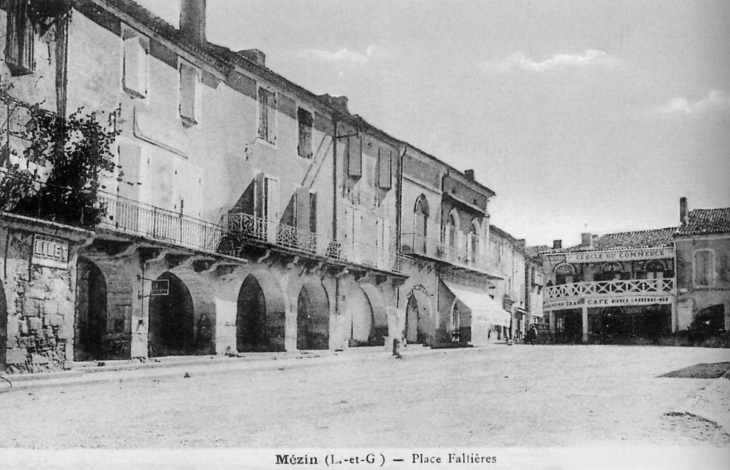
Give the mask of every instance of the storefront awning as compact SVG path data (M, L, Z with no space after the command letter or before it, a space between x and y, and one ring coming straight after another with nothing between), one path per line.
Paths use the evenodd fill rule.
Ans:
M505 310L483 290L478 288L460 285L452 282L443 281L447 288L462 302L471 309L473 317L479 317L480 320L493 325L509 327L511 319L511 314Z

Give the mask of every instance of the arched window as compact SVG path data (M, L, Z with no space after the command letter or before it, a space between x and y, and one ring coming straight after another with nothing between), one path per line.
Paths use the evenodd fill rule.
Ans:
M457 235L457 223L455 214L452 212L448 218L446 230L446 239L447 245L451 248L455 248L457 241L456 242Z
M575 282L575 275L576 271L574 265L567 263L563 263L555 267L556 285L569 284Z
M427 220L429 216L429 207L425 196L421 194L416 201L414 209L414 248L417 253L423 254L427 253Z
M662 261L658 260L652 260L647 263L645 269L647 279L659 279L663 278L664 270L665 272L665 267Z
M478 259L479 251L479 236L480 230L479 223L476 219L471 223L470 229L467 240L467 250L470 262L474 262Z
M612 261L603 264L601 270L601 276L599 280L605 281L618 280L622 279L623 271L623 266L618 262Z

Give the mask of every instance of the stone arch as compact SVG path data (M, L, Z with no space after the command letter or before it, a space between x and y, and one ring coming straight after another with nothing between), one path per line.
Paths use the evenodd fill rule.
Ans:
M281 288L275 277L267 272L259 271L248 275L244 280L239 291L237 301L236 330L236 347L239 352L285 351L286 300Z
M1 279L0 281L0 371L4 371L6 369L7 359L7 324L8 318L7 305L4 287Z
M176 275L168 270L158 277L156 281L167 281L168 289L168 295L157 295L149 297L149 321L148 342L149 356L154 357L176 355L185 355L194 354L196 350L195 339L195 311L192 297L186 284Z
M433 312L431 300L425 288L421 286L415 286L409 293L407 297L406 314L406 341L409 343L428 344L434 333L434 323L432 315Z
M323 350L329 348L329 330L330 312L329 301L326 290L321 282L310 280L303 285L299 293L297 301L297 349L302 350Z
M346 310L351 322L350 337L350 346L385 345L385 338L388 334L387 312L385 304L380 293L376 287L370 284L360 284L351 289L348 297Z
M120 358L125 356L124 351L118 351L115 345L115 336L125 334L124 318L119 321L114 321L109 324L107 298L107 286L106 279L100 267L92 261L84 257L78 257L77 264L75 327L74 336L74 361L105 360Z

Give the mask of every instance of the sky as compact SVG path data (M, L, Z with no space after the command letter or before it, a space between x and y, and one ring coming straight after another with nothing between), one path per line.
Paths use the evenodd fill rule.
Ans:
M477 180L497 193L490 201L491 223L534 246L562 239L564 247L579 243L582 231L598 234L676 226L679 222L679 197L688 197L689 209L730 207L730 2L723 0L541 0L208 0L207 39L235 50L256 48L265 52L267 67L313 92L348 96L349 109L390 134L410 143L461 170L474 169ZM180 4L174 0L137 0L141 4L177 27Z

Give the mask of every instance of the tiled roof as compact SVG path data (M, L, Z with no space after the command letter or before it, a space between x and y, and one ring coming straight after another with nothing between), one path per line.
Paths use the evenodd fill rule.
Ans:
M724 233L730 233L730 208L722 208L718 209L696 209L689 212L686 224L680 227L677 232L678 236L695 235L700 235Z
M617 250L624 249L645 248L671 246L673 242L673 236L677 230L674 226L668 228L616 233L603 235L593 240L593 251ZM587 251L585 247L581 245L577 245L563 249L551 249L540 252L547 254L555 254L580 251Z

